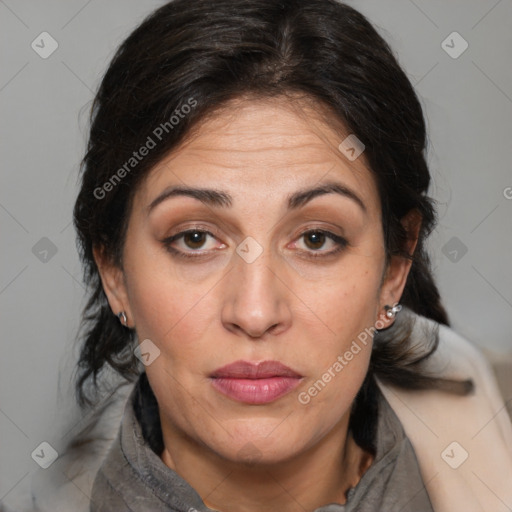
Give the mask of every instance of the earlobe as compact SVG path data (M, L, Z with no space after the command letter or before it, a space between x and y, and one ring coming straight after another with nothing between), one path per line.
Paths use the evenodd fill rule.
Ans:
M123 272L121 268L110 260L101 248L93 247L93 253L94 259L98 268L102 284L103 289L107 297L112 312L122 320L120 316L122 312L124 315L123 319L132 318L129 307ZM127 319L122 325L128 326Z
M391 306L390 305L386 305L384 306L386 318L393 319L402 309L402 305L397 302Z
M387 329L393 324L396 316L402 309L402 305L396 301L393 305L385 304L382 311L378 314L378 319L375 324L375 327L379 330Z

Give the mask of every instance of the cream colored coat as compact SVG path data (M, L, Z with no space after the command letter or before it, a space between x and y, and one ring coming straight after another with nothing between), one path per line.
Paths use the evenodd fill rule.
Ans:
M503 512L512 510L512 425L489 364L480 352L470 343L450 329L441 325L439 347L428 363L430 369L445 377L472 378L475 383L476 392L470 396L460 397L437 391L406 391L378 383L399 418L416 452L421 472L435 512ZM115 399L103 413L96 427L88 435L90 440L80 449L60 457L49 469L36 472L31 491L33 504L16 506L16 512L34 511L47 512L88 512L89 496L95 474L118 430L127 397L134 385L126 385L118 392ZM413 336L416 343L420 338L424 324L431 325L431 321L419 317Z
M489 363L473 345L450 329L440 325L440 341L438 349L429 360L429 367L447 377L462 378L472 378L475 384L475 393L469 396L461 397L435 391L412 392L381 385L384 394L400 420L415 450L422 475L435 512L503 512L512 510L512 425Z

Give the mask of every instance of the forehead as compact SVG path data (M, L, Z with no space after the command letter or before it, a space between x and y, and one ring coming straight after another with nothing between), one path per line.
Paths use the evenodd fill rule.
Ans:
M147 203L166 186L179 185L221 188L230 191L235 198L243 192L245 198L269 200L273 197L282 197L301 187L317 185L325 181L337 180L349 187L356 190L366 203L378 207L380 203L374 177L368 166L363 154L352 162L338 147L350 134L340 121L327 113L324 107L314 103L280 98L234 100L195 126L189 137L152 169L141 187L139 198Z

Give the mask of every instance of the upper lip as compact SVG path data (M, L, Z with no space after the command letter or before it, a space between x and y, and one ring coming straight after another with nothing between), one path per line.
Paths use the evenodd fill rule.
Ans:
M212 373L211 377L216 378L229 378L252 379L260 379L276 377L283 377L300 378L302 376L278 361L269 360L257 363L240 360L226 365L216 370Z

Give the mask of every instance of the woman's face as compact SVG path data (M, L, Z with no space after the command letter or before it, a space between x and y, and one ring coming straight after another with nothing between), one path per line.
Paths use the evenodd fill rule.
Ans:
M337 147L349 134L324 124L306 104L300 112L285 101L248 101L235 103L201 125L194 136L155 167L135 194L124 250L123 271L102 266L102 277L113 312L125 311L138 336L150 356L146 371L159 405L163 429L231 461L281 462L314 446L347 425L349 409L365 377L371 353L371 329L382 315L384 305L399 300L408 268L398 263L386 272L379 195L363 155L351 162ZM274 361L261 366L258 374L257 363ZM236 361L235 367L219 370Z

